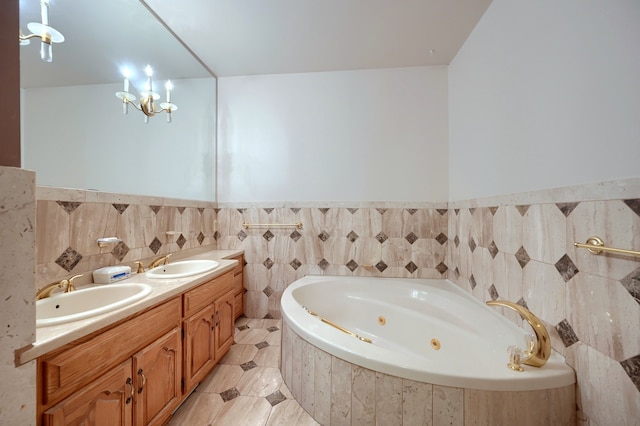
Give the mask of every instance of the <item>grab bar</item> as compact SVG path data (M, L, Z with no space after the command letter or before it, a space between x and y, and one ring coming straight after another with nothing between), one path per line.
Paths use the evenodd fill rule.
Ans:
M245 222L242 224L243 228L247 229L250 227L295 227L302 230L303 226L302 222L298 221L298 222L291 224L252 224Z
M587 249L591 253L597 255L601 254L603 252L609 252L628 255L635 256L640 256L640 251L631 250L606 247L602 239L596 236L593 236L588 238L585 244L574 242L574 246L579 248L583 248Z
M323 322L343 332L356 338L361 341L368 343L374 343L371 339L361 336L335 323L321 316L316 312L311 310L304 306L301 306L311 315L317 317Z

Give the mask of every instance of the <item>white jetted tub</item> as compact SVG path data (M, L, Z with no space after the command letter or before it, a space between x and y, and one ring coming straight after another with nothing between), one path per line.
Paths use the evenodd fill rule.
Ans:
M493 398L498 395L501 400L492 402L509 418L490 417L490 422L511 421L528 411L521 401L539 401L530 407L536 414L532 417L540 421L540 403L553 410L545 417L555 424L565 424L555 420L567 418L568 425L575 420L575 373L555 351L546 364L540 368L523 365L524 372L509 370L507 347L513 345L523 348L526 343L525 336L532 333L517 326L507 319L494 307L488 307L447 280L320 276L307 276L291 284L284 292L281 300L283 320L282 370L285 381L298 401L322 424L330 424L334 414L340 417L354 409L349 402L360 370L372 372L378 385L369 384L375 393L377 388L395 380L400 389L404 389L403 381L431 386L431 401L436 389L455 389L461 391L458 411L467 417L472 406L481 407L469 397ZM509 397L519 401L511 410L504 410ZM375 413L377 396L373 395L368 411ZM329 366L326 377L317 373ZM330 386L324 392L319 386ZM398 400L404 404L405 394Z

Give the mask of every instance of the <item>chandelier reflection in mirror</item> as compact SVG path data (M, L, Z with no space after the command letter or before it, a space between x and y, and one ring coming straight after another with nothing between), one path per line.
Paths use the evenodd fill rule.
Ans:
M123 91L114 93L116 97L122 100L123 106L123 114L128 114L128 108L130 104L136 109L143 112L145 123L149 123L149 118L159 113L163 112L167 112L167 122L171 123L171 114L179 108L171 102L171 93L173 86L170 80L165 83L166 97L166 102L159 103L159 109L157 101L160 99L160 94L154 92L152 75L154 73L148 64L145 71L147 77L144 90L140 94L140 101L139 105L135 103L137 97L129 92L130 79L130 71L126 68L123 69L124 81Z
M41 18L41 23L31 22L27 24L27 28L31 31L31 34L23 35L21 29L19 35L20 45L26 45L30 44L30 39L37 37L41 39L40 55L42 60L48 62L52 62L52 43L60 43L64 41L64 36L54 28L49 25L49 0L40 0Z

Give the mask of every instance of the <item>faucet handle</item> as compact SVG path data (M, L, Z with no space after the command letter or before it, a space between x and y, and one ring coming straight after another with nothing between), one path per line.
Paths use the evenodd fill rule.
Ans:
M137 269L136 273L141 274L139 273L144 273L145 271L144 267L141 261L136 261L133 263L137 265Z
M521 372L525 370L521 367L521 363L527 358L522 359L525 354L518 346L514 345L507 346L507 351L509 355L509 363L506 365L512 370Z
M170 253L166 255L163 262L163 265L167 265L169 262L169 258L170 258L172 254Z
M67 283L65 292L70 292L75 290L75 287L73 282L74 280L83 276L83 274L78 274L66 279Z

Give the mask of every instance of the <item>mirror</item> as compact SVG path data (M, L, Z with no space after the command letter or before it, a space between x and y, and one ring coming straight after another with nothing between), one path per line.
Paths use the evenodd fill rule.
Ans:
M21 46L21 101L23 167L36 171L37 185L98 190L108 192L213 201L215 197L215 175L216 81L212 73L172 35L140 0L111 0L106 3L76 0L50 0L49 24L64 35L65 42L53 45L53 61L49 63L40 60L40 39L34 38L28 46ZM149 64L153 69L154 90L165 96L164 83L168 78L173 82L172 100L179 108L172 115L172 123L167 123L166 113L155 114L146 125L143 114L130 106L128 114L123 114L122 101L115 97L115 92L124 90L122 68L127 67L131 73L129 91L138 97L146 79L144 69ZM40 0L20 0L20 29L27 35L27 22L40 22Z

